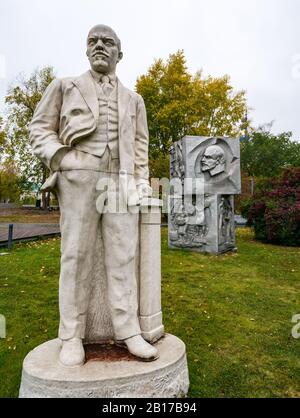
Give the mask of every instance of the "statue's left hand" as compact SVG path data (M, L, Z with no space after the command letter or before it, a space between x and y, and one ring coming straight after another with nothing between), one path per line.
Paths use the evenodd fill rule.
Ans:
M149 184L150 183L147 182L143 183L137 184L137 190L140 201L141 200L144 198L153 196L152 195L152 189Z

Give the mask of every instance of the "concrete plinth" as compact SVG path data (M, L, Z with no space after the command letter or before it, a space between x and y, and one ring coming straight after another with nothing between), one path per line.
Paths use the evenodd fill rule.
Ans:
M24 360L19 398L125 398L129 397L138 398L147 397L151 398L160 397L164 398L171 397L183 397L187 395L189 383L185 344L175 336L167 334L155 344L159 352L160 358L153 362L142 362L130 356L124 358L109 356L105 359L96 359L88 360L84 366L76 368L65 368L58 361L61 343L58 339L47 342L39 346L29 353Z

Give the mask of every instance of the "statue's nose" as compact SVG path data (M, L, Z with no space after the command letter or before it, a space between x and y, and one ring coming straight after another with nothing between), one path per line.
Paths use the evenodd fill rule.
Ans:
M96 49L100 49L103 50L104 49L104 45L102 40L100 39L99 38L96 45Z

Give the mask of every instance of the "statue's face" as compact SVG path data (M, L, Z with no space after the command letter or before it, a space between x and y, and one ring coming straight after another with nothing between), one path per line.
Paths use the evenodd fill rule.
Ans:
M122 57L122 53L119 49L117 36L110 28L105 26L100 25L93 28L90 32L88 36L87 43L87 55L92 69L97 72L104 74L109 74L115 73L117 63L119 62Z
M202 161L201 159L202 167L202 171L209 171L215 168L219 163L219 159L214 150L208 147L203 156Z

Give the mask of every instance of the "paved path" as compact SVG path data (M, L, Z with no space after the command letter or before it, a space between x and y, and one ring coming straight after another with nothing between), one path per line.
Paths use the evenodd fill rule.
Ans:
M13 231L13 239L18 241L24 239L28 239L36 237L59 234L60 230L59 224L39 223L13 223L14 226ZM9 223L0 223L0 245L5 245L8 239L8 233ZM238 215L235 216L236 226L245 226L247 220ZM163 224L162 226L167 226L167 224Z
M19 240L36 237L43 236L60 233L60 229L58 224L47 224L39 223L41 224L25 223L13 223L14 226L13 231L13 240ZM4 244L8 239L8 231L9 223L0 223L0 244Z

